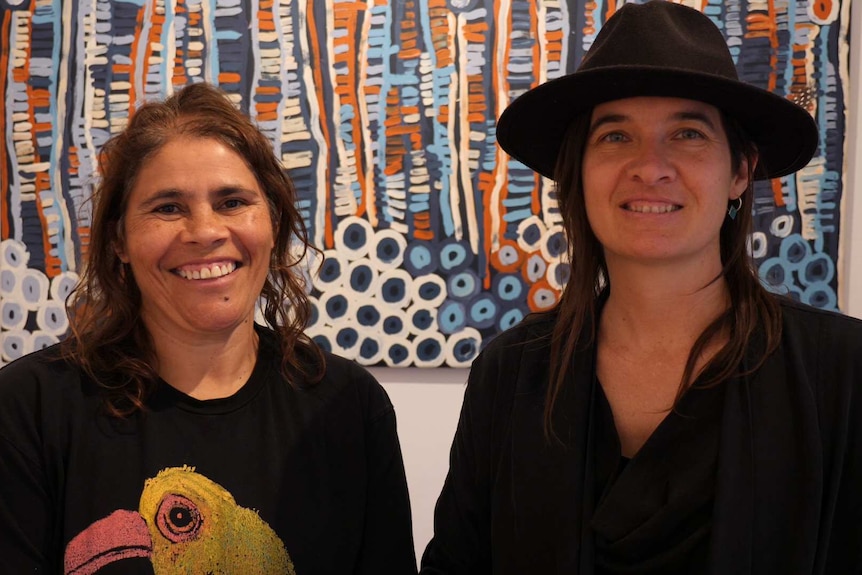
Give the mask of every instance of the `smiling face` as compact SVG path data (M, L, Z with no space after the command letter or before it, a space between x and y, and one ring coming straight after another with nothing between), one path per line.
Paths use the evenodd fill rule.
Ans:
M719 237L729 201L738 198L746 189L748 182L748 162L744 160L733 170L730 149L720 113L715 107L698 101L660 97L640 97L612 101L597 106L592 113L582 164L582 178L587 218L594 233L602 245L609 268L617 262L631 259L640 263L682 261L695 262L716 274L721 268Z
M136 178L124 212L121 238L117 247L118 256L129 265L141 295L141 316L150 334L165 333L184 338L227 333L244 324L250 329L256 304L268 272L274 243L273 227L267 201L257 179L239 155L215 139L181 137L170 141L144 163Z

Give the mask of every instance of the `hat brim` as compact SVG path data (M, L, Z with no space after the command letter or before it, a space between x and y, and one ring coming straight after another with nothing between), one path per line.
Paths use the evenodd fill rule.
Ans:
M785 98L743 82L730 80L724 77L681 70L640 66L618 66L578 72L547 82L525 93L513 101L502 114L497 125L497 139L502 148L512 157L544 176L552 179L560 148L572 119L601 103L631 97L653 96L682 98L702 101L715 106L737 120L759 149L760 178L775 178L790 174L804 167L810 160L818 146L819 130L814 120L806 110Z

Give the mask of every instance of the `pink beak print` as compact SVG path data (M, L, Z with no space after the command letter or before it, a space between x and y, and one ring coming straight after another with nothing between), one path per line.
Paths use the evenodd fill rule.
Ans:
M150 558L152 550L152 542L146 523L138 512L119 510L102 519L97 521L70 541L66 549L64 564L64 572L68 575L91 575L106 565L115 561L131 558L142 557Z

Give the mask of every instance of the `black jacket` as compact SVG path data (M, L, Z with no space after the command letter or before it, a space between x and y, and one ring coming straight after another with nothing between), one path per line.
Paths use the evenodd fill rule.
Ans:
M722 384L713 511L704 573L719 575L746 574L825 575L862 573L862 321L782 301L783 331L780 346L755 374ZM563 444L544 440L542 422L548 374L548 337L555 319L554 315L528 320L494 340L474 363L451 454L450 469L435 513L435 535L423 556L422 574L594 574L594 535L590 523L595 502L592 490L595 475L592 407L595 403L594 350L577 354L571 376L556 405L555 428Z

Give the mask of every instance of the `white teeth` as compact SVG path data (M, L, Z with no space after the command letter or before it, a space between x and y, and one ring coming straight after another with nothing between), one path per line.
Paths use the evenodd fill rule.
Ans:
M678 210L680 206L670 205L629 205L625 207L627 210L639 213L655 213L653 214L667 213Z
M178 275L186 279L194 280L203 279L209 279L221 277L232 273L236 268L236 264L232 262L221 266L215 265L194 270L187 270L181 269L177 270Z

